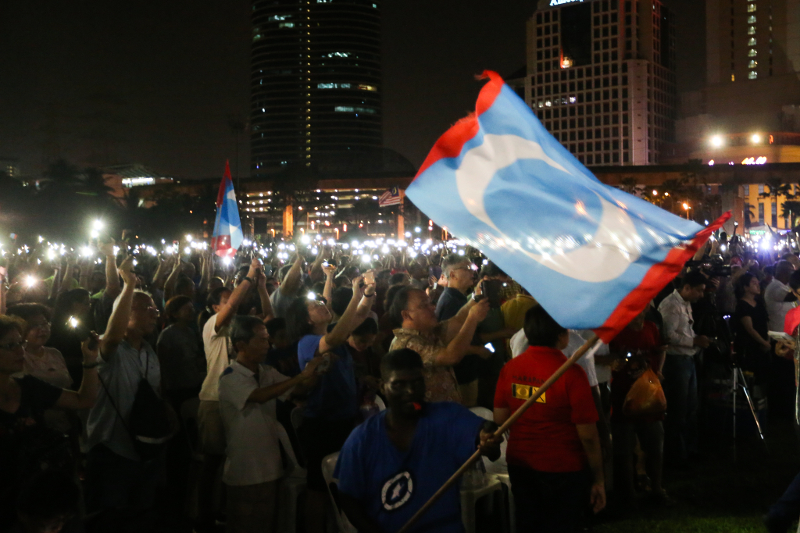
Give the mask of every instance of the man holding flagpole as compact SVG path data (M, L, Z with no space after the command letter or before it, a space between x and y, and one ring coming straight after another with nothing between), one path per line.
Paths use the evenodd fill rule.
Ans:
M494 72L483 73L490 80L481 90L474 113L455 124L437 141L407 191L408 198L434 222L483 252L496 264L526 288L556 322L566 329L593 329L597 335L536 386L522 405L509 406L507 419L494 435L500 436L534 404L548 402L548 391L599 338L608 344L680 270L713 233L730 217L729 213L705 227L665 211L645 201L600 182L544 128L528 105ZM414 530L414 525L481 455L477 452L398 530L403 533ZM602 487L592 491L595 511L603 507ZM531 502L517 501L518 509ZM500 382L496 394L505 393ZM576 423L589 422L588 415Z

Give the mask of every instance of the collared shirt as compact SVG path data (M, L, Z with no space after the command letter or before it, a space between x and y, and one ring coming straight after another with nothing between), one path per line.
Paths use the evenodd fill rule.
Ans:
M773 279L764 291L764 298L769 321L768 322L770 331L783 331L786 313L794 307L794 302L786 302L784 298L792 292L789 287L778 280L773 278Z
M219 406L227 442L226 458L222 481L228 485L238 486L253 485L277 480L286 474L296 462L287 433L276 417L276 399L261 403L247 402L253 391L281 383L289 379L271 366L260 364L258 375L234 360L221 375L219 386ZM281 446L285 452L289 464L284 468ZM286 400L291 390L280 398Z
M214 314L205 324L202 335L207 365L207 373L199 395L200 400L209 401L218 401L219 397L218 387L220 375L228 366L230 361L231 345L229 337L229 325L224 325L217 333L215 325L219 314Z
M136 461L140 459L133 445L133 441L123 422L129 419L140 380L146 376L155 393L160 394L161 378L159 360L151 346L143 340L139 351L123 340L119 345L110 360L106 361L101 354L98 360L100 364L98 368L99 377L102 381L94 407L90 410L86 426L87 434L83 447L86 452L98 444L102 444L118 455Z
M408 348L420 354L424 367L423 372L426 384L426 401L430 402L449 401L460 403L461 397L453 368L449 366L440 366L435 363L439 354L446 350L446 345L442 337L443 333L443 324L429 333L423 333L417 330L400 328L393 330L395 336L389 350Z
M684 299L676 289L662 301L658 308L663 320L664 336L668 344L667 353L673 355L694 356L699 349L693 345L695 334L692 328L693 322L692 312L690 303Z

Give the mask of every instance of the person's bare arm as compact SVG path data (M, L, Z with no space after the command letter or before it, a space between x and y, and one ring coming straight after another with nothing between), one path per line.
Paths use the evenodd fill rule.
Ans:
M319 247L319 251L311 268L309 274L310 279L315 282L322 279L323 275L322 262L328 257L328 253L327 246L323 245Z
M282 281L280 287L281 294L285 297L290 297L296 295L301 286L302 280L302 269L303 259L299 252L295 254L295 260L291 268Z
M299 374L283 382L254 390L249 396L247 401L254 403L265 403L271 400L282 396L293 389L295 394L302 394L309 391L317 382L317 376L316 369L323 360L320 356L308 362L303 371Z
M98 394L99 382L98 370L96 366L89 368L84 366L81 386L78 391L64 390L55 404L57 408L74 410L81 409L88 409L94 406ZM99 343L97 334L92 331L92 335L82 343L81 347L83 355L83 361L84 365L96 365L99 352ZM89 348L90 343L94 346Z
M239 306L250 287L250 282L245 279L240 282L231 295L225 305L218 311L214 330L218 333L223 327L229 323L235 315ZM246 277L253 279L256 275L256 271L261 267L261 263L257 258L253 258Z
M182 269L181 266L181 261L179 256L176 256L172 271L167 279L165 283L164 290L164 297L165 301L168 301L174 296L176 284Z
M124 285L122 291L109 319L106 331L100 341L100 345L99 352L107 363L112 356L125 336L130 316L132 302L137 278L133 271L133 258L130 256L122 262L119 268L119 274L123 277Z
M72 286L72 281L76 281L74 275L75 259L74 255L70 253L66 257L66 266L60 286L58 292L59 294L68 291ZM55 283L55 276L54 281Z
M330 265L323 268L326 277L325 284L323 290L323 296L330 306L332 300L333 284L333 280L337 270L337 266Z
M510 409L506 408L501 408L495 407L493 411L493 415L494 421L498 426L501 426L507 421L511 414Z
M452 340L446 345L445 349L439 351L436 356L435 363L438 366L452 366L460 362L467 353L476 330L479 323L484 320L489 309L489 304L488 300L484 300L470 307L467 317L464 321L462 327Z
M108 298L115 299L121 292L122 288L119 276L117 271L116 258L114 251L114 241L112 240L109 242L105 242L100 245L100 252L105 256L105 271L106 283L104 293Z
M213 259L210 254L210 251L207 250L202 253L200 257L201 261L201 275L200 284L198 289L200 293L206 293L210 282L211 274L211 270L210 266Z
M91 275L92 271L92 260L89 258L83 258L78 262L80 269L80 273L78 283L79 287L83 288L88 289Z
M604 483L604 475L601 444L596 424L577 424L576 429L593 475L593 483L591 488L590 499L594 513L597 513L605 507L606 501Z
M467 303L459 311L455 316L443 322L445 325L443 329L444 336L443 341L447 343L451 341L460 331L471 309L476 303L474 299L470 298ZM481 296L481 286L479 283L476 287L474 292L477 297Z
M256 271L256 279L257 289L261 305L262 313L261 317L265 323L273 318L274 318L274 312L266 285L266 276L261 268Z
M362 278L358 276L353 283L353 295L349 303L347 308L332 330L321 339L319 347L318 354L322 354L332 350L345 342L355 328L358 327L363 320L359 312L359 308L364 300L369 301L375 296L375 288L373 284L367 287L360 287Z
M174 256L168 256L165 260L162 254L159 258L159 263L151 283L151 287L155 290L163 290L167 272L171 272L171 267Z

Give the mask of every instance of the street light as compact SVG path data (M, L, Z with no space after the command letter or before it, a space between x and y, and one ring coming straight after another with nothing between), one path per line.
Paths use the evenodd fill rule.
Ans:
M653 196L657 196L658 195L658 191L657 190L653 190L652 193Z
M724 142L722 136L718 135L715 135L711 137L710 141L712 146L716 148L722 147Z
M761 136L758 134L753 134L751 137L751 142L754 144L760 144L762 140Z

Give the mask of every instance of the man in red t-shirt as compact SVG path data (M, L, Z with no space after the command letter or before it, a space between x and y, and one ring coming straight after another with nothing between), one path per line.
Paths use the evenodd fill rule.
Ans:
M578 530L588 499L595 513L605 507L605 495L601 448L596 425L598 415L585 372L578 366L573 366L542 395L511 427L506 456L516 507L517 528L521 531L554 532L570 532ZM497 385L494 404L494 421L499 424L505 422L567 359L561 351L568 345L569 332L554 321L541 306L537 305L526 311L524 330L530 346L527 351L506 364L503 368ZM593 476L593 483L588 479L587 462Z

